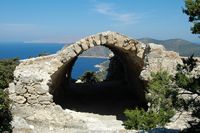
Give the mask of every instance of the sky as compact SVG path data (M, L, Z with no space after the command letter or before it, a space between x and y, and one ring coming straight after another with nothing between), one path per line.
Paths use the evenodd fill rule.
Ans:
M179 38L198 43L200 43L200 40L197 35L191 34L190 29L191 24L188 21L188 17L181 11L184 6L184 0L112 0L0 0L0 42L63 42L67 43L77 41L82 38L89 35L105 31L113 31L121 33L136 39L146 37L162 40L169 39Z

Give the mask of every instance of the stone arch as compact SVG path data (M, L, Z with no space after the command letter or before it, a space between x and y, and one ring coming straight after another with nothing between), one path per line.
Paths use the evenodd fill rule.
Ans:
M69 46L65 47L60 51L55 54L51 55L22 60L21 59L19 66L17 66L14 72L14 80L6 90L9 94L9 98L13 101L12 112L14 119L12 123L16 129L15 124L19 124L19 120L28 125L26 131L42 132L40 127L42 126L44 132L50 131L52 127L59 132L64 132L59 129L63 129L67 132L71 131L72 128L76 129L80 129L80 131L87 130L94 131L92 126L87 125L94 124L94 120L87 119L91 116L85 117L80 117L79 112L75 112L68 109L63 109L53 101L53 98L60 95L64 90L59 88L66 79L66 73L70 78L70 71L79 54L88 49L99 45L108 47L116 54L118 54L124 62L128 80L128 82L134 93L131 97L137 97L139 102L144 105L145 101L143 92L144 91L143 84L140 78L145 81L149 81L151 72L156 72L161 70L165 70L172 74L176 74L176 65L182 63L181 57L176 53L172 51L166 51L163 46L154 44L144 44L135 40L114 32L104 32L87 37ZM21 128L24 130L24 127L18 127L20 132ZM102 128L101 127L97 127L99 132ZM107 126L103 126L104 131ZM34 128L29 128L34 126ZM110 127L108 127L109 131Z
M52 73L51 77L50 88L49 92L53 95L55 100L58 98L64 97L65 92L67 87L69 87L69 81L71 77L71 73L74 63L79 55L84 51L96 46L104 46L110 49L113 53L119 57L121 62L122 62L125 73L129 87L132 87L135 94L135 95L140 103L144 105L145 104L144 89L143 83L140 79L139 76L144 66L145 54L144 54L147 47L146 45L133 39L131 39L125 36L115 32L105 32L94 35L92 35L74 43L58 52L58 64L60 64L55 72Z

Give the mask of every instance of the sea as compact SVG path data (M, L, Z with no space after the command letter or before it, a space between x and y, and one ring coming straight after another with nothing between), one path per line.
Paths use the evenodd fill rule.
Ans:
M66 44L56 43L29 43L19 42L11 43L6 42L4 43L0 43L0 59L5 59L18 57L20 59L25 59L33 57L37 57L39 54L43 53L50 54L54 54L58 51L62 49L65 45ZM94 66L98 64L99 64L107 60L108 59L101 58L97 58L79 57L75 63L72 70L72 78L76 79L80 76L83 75L84 72L89 71L97 71L100 69Z

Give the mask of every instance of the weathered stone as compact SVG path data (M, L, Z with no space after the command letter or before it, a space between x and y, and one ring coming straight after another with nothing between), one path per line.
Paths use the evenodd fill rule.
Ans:
M21 62L14 72L14 78L15 76L14 84L10 84L8 90L10 99L13 100L13 107L12 112L14 117L18 116L26 118L27 122L33 123L33 126L28 126L36 132L49 132L50 128L54 133L54 130L60 128L65 130L67 128L77 128L90 129L108 129L99 119L90 118L88 114L86 116L80 113L66 109L64 110L53 102L53 96L60 98L60 95L65 93L64 86L68 87L68 82L71 78L71 72L74 62L81 53L92 47L99 45L107 47L112 50L114 54L120 57L124 66L128 82L135 87L139 85L140 79L148 80L151 72L156 72L160 70L167 70L171 74L176 74L176 64L182 62L181 57L177 53L166 51L163 46L159 46L155 44L144 44L135 40L114 32L104 32L87 37L69 46L65 47L56 54L47 56L23 60ZM200 66L194 72L195 76L200 73ZM46 127L47 130L43 131L40 130L40 126ZM139 92L144 92L139 89L133 88ZM181 126L185 124L182 120ZM119 130L121 127L121 123L119 125ZM120 130L125 132L125 129Z
M11 99L15 102L21 104L25 103L26 102L26 98L22 97L24 96L19 96L13 95L13 97Z
M74 50L76 53L80 53L82 50L82 49L76 42L74 45Z
M28 93L33 94L37 93L35 92L35 88L31 86L26 86L26 88L28 92Z
M16 85L15 87L16 89L15 90L16 94L20 94L21 95L27 92L26 87L25 89L24 85L19 84L21 85Z
M72 57L72 58L76 56L77 54L74 52L76 51L72 51L68 53L67 54L68 57Z
M14 126L13 132L16 133L34 133L33 128L33 126L29 125L24 118L16 116L14 116L12 123L13 128Z
M26 98L30 97L32 94L28 93L25 93L23 96Z
M125 39L124 37L120 36L118 36L117 39L117 41L115 45L118 47L123 47L123 46Z
M126 44L126 46L124 46L124 49L127 50L131 50L132 47L134 47L129 44Z
M87 50L89 48L88 43L84 40L86 39L82 39L80 42L80 46L81 46L83 50Z
M34 104L38 103L38 99L36 95L29 95L31 96L27 97L27 102L30 104Z
M90 49L91 48L95 46L96 44L95 40L94 42L94 37L90 37L88 40L89 44Z
M15 84L14 83L10 83L9 86L9 88L7 89L9 93L10 94L15 93Z
M109 36L104 35L100 35L100 40L102 45L106 44L107 40L107 37Z
M36 92L39 94L44 94L48 92L48 90L46 90L43 88L42 87L40 84L37 84L32 87L34 87Z
M42 104L50 104L53 100L51 95L45 95L43 96L44 95L38 97L38 101Z
M112 45L116 43L114 39L113 35L109 35L107 38L107 43Z
M98 34L93 36L94 43L95 47L97 45L101 45L100 35Z

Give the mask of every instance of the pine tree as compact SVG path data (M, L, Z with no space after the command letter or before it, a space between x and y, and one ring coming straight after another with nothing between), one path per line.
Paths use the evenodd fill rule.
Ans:
M200 0L185 0L185 9L184 7L183 12L189 16L189 23L190 21L193 25L191 29L192 33L195 34L200 34Z

